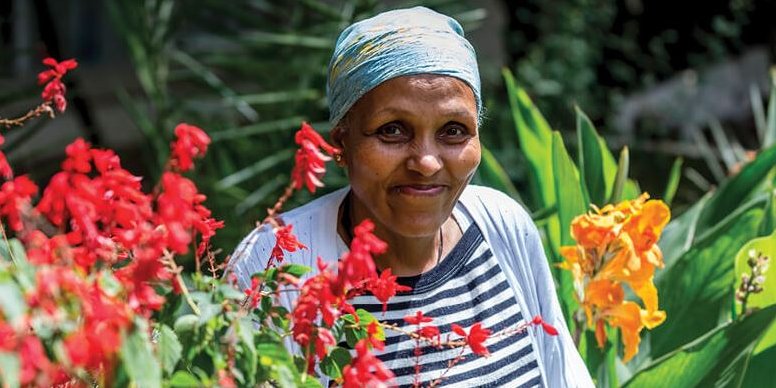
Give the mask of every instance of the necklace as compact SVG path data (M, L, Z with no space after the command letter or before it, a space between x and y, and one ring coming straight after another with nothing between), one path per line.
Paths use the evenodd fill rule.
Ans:
M351 243L354 238L353 233L352 219L351 206L351 193L348 193L344 201L343 206L343 213L341 222L343 227L345 230L346 236L348 239L348 243ZM442 256L444 243L443 236L443 231L441 226L439 232L439 243L437 251L436 266L440 263Z

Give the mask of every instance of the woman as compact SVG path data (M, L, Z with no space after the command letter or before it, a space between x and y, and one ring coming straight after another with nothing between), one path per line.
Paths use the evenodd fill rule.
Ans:
M375 234L389 244L388 252L374 259L379 270L390 269L400 283L413 288L392 298L384 314L382 304L369 294L355 298L352 305L372 311L378 319L406 325L401 318L419 311L430 317L445 335L453 323L467 328L477 322L494 332L514 326L538 314L561 331L555 338L537 329L487 342L490 357L467 355L442 379L442 384L465 386L592 386L591 379L571 340L562 316L538 232L524 209L506 195L490 189L468 185L480 161L479 125L482 112L479 75L474 50L464 36L456 20L422 7L387 12L348 27L340 34L329 68L328 92L333 143L342 150L336 162L347 170L350 185L281 216L285 223L293 224L298 239L310 248L287 256L288 261L315 267L316 256L333 261L347 250L353 226L368 218L376 224ZM262 269L275 242L271 230L261 228L248 236L237 250L234 271L242 285L248 287L250 275ZM398 385L412 384L415 378L414 341L404 336L388 336L385 350L376 354L394 373ZM427 384L438 378L459 351L424 348L419 379ZM283 303L292 306L291 296L285 293Z

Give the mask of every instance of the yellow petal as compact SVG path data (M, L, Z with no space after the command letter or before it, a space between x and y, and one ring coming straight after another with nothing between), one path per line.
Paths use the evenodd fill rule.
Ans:
M664 322L666 318L666 314L665 311L661 311L659 310L650 312L642 309L641 314L642 323L649 329L652 329L658 326Z
M614 307L607 311L608 320L611 326L620 328L624 347L624 353L623 362L628 362L638 351L638 346L640 342L640 338L639 334L643 326L641 319L641 310L638 305L632 302L626 302Z

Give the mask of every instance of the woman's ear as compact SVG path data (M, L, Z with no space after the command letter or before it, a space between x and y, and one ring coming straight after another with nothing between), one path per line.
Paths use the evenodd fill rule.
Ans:
M343 157L345 152L345 143L344 139L346 135L347 131L344 125L340 121L330 132L331 144L337 148L339 152L334 158L337 165L345 168L346 164Z

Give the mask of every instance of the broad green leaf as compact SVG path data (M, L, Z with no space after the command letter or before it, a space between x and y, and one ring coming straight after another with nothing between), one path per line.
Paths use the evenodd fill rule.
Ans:
M199 325L199 317L194 314L188 314L178 317L174 324L174 329L177 334L189 333L196 329Z
M625 147L621 150L618 162L617 173L614 181L611 195L609 199L609 203L615 204L619 202L623 199L623 194L625 190L626 183L628 182L629 166L629 151L627 147Z
M662 199L670 208L670 206L677 191L678 187L681 177L681 170L683 163L683 158L680 157L675 159L669 174L669 177L664 194L663 195Z
M157 351L162 368L169 376L175 369L175 367L181 357L182 347L175 333L169 326L162 324L158 325L159 335L157 346Z
M511 111L518 137L520 148L527 160L531 171L530 178L531 182L529 186L534 207L540 209L553 207L556 203L555 181L552 168L552 130L544 118L530 99L527 93L516 84L514 77L509 69L503 69L502 73L505 81ZM560 223L556 217L551 217L548 221L546 228L549 242L548 253L551 258L561 244L560 229Z
M558 199L558 212L561 228L561 241L562 245L573 245L575 240L571 237L570 226L573 218L584 213L587 208L581 187L579 173L576 167L570 157L565 147L561 136L559 132L554 132L552 146L552 164L555 179L556 195Z
M776 345L759 351L759 344L749 361L748 367L743 381L740 387L767 387L772 386L774 381L773 374L773 366L776 365ZM768 335L772 336L776 335L776 323L772 323L769 329L760 341L761 344Z
M351 362L351 354L346 350L340 347L334 347L321 363L321 369L323 373L332 378L340 378L342 375L342 369Z
M666 321L652 331L650 338L653 357L659 357L699 337L716 326L723 311L728 311L730 291L734 281L734 259L740 248L748 241L756 236L758 223L763 213L762 208L754 207L735 216L695 244L683 255L661 276L656 285L660 295L660 308L666 311L667 317Z
M129 333L124 338L120 351L120 357L129 377L137 386L150 388L161 387L161 374L160 363L154 356L149 338L144 324L138 325Z
M520 195L501 164L497 161L491 152L484 146L482 148L482 162L479 167L478 171L483 182L487 186L492 187L506 193L511 197L516 199L520 199Z
M656 279L660 279L675 262L677 258L681 256L690 249L695 239L697 221L703 208L712 194L709 193L702 197L679 217L673 218L665 228L658 243L658 244L664 256L665 269L656 273Z
M767 175L776 165L776 145L765 150L753 161L745 166L740 173L725 181L715 193L706 206L703 211L698 222L698 230L702 231L713 226L740 205L740 203L750 197L753 191L757 189L764 180Z
M759 311L744 319L725 324L657 360L637 373L624 386L628 388L651 387L703 387L716 385L737 384L724 378L737 375L736 370L731 370L731 366L740 367L742 358L746 358L763 331L776 319L776 305ZM699 317L694 317L682 323L689 325L698 323Z
M0 382L3 387L14 388L18 388L20 385L20 378L19 373L21 369L20 361L18 355L16 354L5 352L0 352Z
M199 387L203 384L193 375L185 371L179 371L181 370L175 372L171 378L168 383L171 388L186 388Z
M570 226L573 218L584 213L587 207L584 198L577 169L567 152L560 134L554 131L553 136L552 152L553 156L552 160L555 182L558 209L558 216L560 224L560 239L562 246L575 244L570 232ZM569 325L572 325L571 313L576 311L578 304L574 297L573 279L569 271L560 270L557 277L559 285L559 296ZM561 261L560 256L556 260Z
M599 206L603 206L607 200L606 195L607 191L603 161L602 140L598 134L589 118L577 107L575 107L576 115L579 154L579 167L581 175L581 180L589 198L588 202L593 203Z

